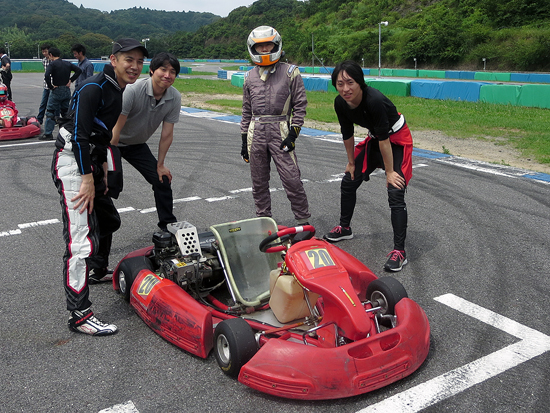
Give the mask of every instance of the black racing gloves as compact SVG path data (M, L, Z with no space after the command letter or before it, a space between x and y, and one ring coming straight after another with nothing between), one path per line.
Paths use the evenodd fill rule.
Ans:
M249 163L248 143L247 142L247 133L242 133L241 135L242 139L241 156L243 160L247 163Z
M281 143L280 148L280 149L284 151L289 152L293 151L295 148L295 141L298 136L300 132L301 128L297 126L291 126L290 129L289 133L286 139Z

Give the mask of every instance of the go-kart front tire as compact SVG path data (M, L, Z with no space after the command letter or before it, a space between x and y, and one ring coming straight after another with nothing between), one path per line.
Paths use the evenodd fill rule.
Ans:
M385 315L395 315L395 305L403 298L407 298L408 294L402 284L397 279L387 276L375 280L370 283L367 288L366 296L373 306L374 307L378 306L382 307L380 314Z
M240 318L234 318L222 321L216 327L214 333L214 354L219 366L225 374L233 378L237 378L241 369L254 355L258 349L254 333L250 325L244 320Z
M132 286L140 271L144 269L154 270L151 260L145 256L129 257L122 262L121 262L118 269L118 283L120 290L120 292L124 297L126 301L130 302L130 293Z

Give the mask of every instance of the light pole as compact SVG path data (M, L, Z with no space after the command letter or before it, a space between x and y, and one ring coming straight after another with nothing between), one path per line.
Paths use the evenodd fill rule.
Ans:
M486 58L482 58L484 68L483 66L483 69L485 72L486 68Z
M412 59L414 59L414 67L416 71L417 68L417 58L416 57Z
M144 42L144 47L147 48L147 42L151 40L149 38L145 38L141 40L143 41L141 42Z
M382 25L387 26L388 26L388 21L383 21L379 23L379 73L378 75L380 78L381 74L381 27Z

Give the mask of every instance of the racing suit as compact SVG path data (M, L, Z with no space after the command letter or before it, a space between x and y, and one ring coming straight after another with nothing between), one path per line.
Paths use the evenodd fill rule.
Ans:
M305 88L297 66L279 62L272 66L266 67L257 66L246 74L243 90L243 106L241 126L241 134L246 132L252 182L253 196L255 203L257 216L272 216L269 184L271 159L272 157L289 200L295 219L304 224L310 216L307 198L301 179L295 151L286 152L280 149L281 142L288 136L290 126L302 127L306 111L307 101Z
M63 270L68 311L84 310L90 307L88 283L88 265L106 267L112 234L120 227L120 217L111 199L105 193L105 186L103 165L107 158L107 148L110 142L113 128L121 111L123 90L117 83L113 67L106 64L104 71L89 78L75 94L69 110L68 121L61 126L56 142L52 165L52 177L60 195L63 223L63 233L66 246ZM73 209L75 202L71 201L79 192L82 181L82 175L93 173L95 189L94 207L92 213ZM102 251L98 251L100 244Z
M12 127L17 123L18 119L18 111L16 107L15 103L10 100L6 100L0 103L0 127Z

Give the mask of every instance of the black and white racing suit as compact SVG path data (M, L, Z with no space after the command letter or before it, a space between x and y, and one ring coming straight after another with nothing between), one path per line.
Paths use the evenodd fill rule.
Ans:
M102 248L110 248L110 238L120 225L120 218L110 198L104 194L105 188L103 164L107 159L107 147L110 142L113 128L121 111L123 90L117 83L113 67L106 64L104 71L87 79L80 89L75 92L70 107L68 116L70 120L61 127L56 142L52 165L52 177L60 195L63 223L63 234L66 245L63 272L68 311L84 310L90 307L88 283L88 265L102 252L98 250L100 236L102 240ZM82 175L93 173L96 191L93 212L74 210L75 202L71 201L79 192L82 181ZM104 256L99 259L105 260Z

